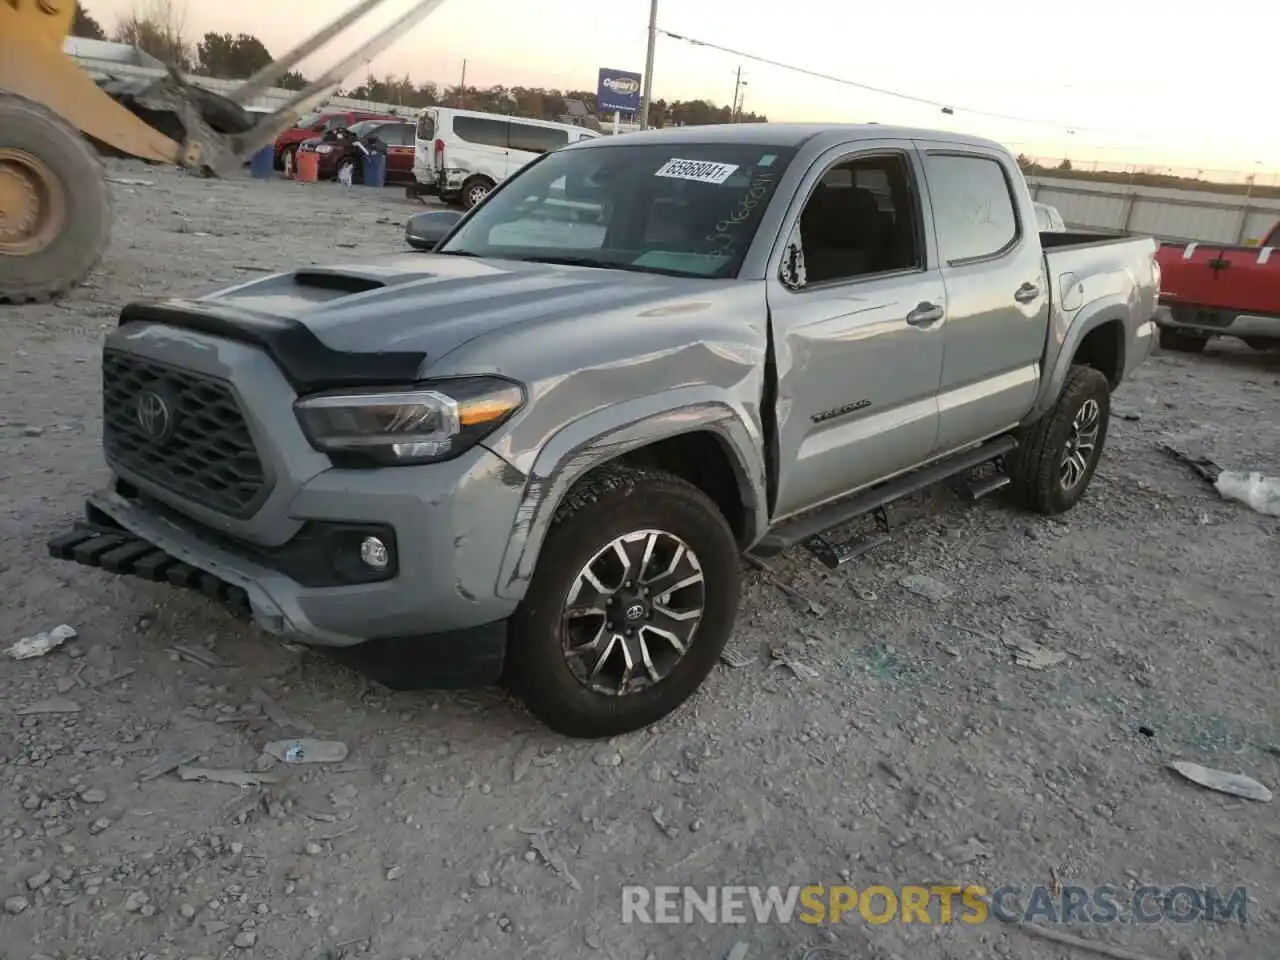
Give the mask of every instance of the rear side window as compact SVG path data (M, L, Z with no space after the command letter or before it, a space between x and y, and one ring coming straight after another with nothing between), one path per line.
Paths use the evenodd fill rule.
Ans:
M543 127L513 122L510 126L510 148L536 154L551 152L568 143L568 131L561 129Z
M993 159L983 157L934 154L926 157L925 165L942 259L952 264L997 255L1011 245L1018 237L1018 223L1011 188L1002 165Z
M428 112L424 112L418 119L417 130L417 137L422 140L427 141L435 140L435 119L434 115Z
M507 148L507 129L509 125L506 121L475 117L455 116L453 120L453 132L459 139L476 144Z
M377 128L374 132L376 136L389 146L403 146L412 144L412 128L401 124L390 124Z

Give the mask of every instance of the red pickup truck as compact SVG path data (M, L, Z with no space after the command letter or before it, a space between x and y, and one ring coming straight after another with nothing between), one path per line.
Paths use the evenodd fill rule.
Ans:
M1280 224L1276 225L1259 246L1232 246L1209 243L1162 243L1156 257L1162 272L1160 308L1155 319L1159 327L1159 341L1162 348L1199 353L1213 337L1226 335L1236 337L1255 349L1264 350L1280 347Z

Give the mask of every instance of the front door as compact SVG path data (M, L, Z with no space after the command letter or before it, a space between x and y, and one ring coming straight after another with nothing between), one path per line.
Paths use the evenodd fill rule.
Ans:
M780 470L774 519L792 515L918 465L933 453L938 431L938 394L944 351L947 306L944 282L935 260L919 188L919 159L909 142L865 141L829 150L807 174L783 230L781 247L772 257L767 286L778 381L775 411L780 447Z
M411 126L396 124L383 128L378 135L386 142L387 152L387 169L386 178L388 183L403 183L412 181L415 157L414 138L414 131Z

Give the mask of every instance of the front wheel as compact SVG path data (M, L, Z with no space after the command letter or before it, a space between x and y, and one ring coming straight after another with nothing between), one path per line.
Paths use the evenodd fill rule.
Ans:
M508 681L533 713L555 731L572 737L601 738L637 730L660 720L688 700L715 665L734 625L740 589L740 562L734 536L720 511L701 491L681 479L660 471L606 468L578 483L556 513L525 599L513 619Z
M1049 413L1020 433L1018 449L1008 458L1013 495L1026 506L1044 515L1060 514L1070 509L1080 500L1092 479L1104 447L1110 416L1110 384L1102 373L1090 367L1078 365L1071 367L1056 405Z
M474 177L464 185L461 193L461 197L464 208L468 210L477 205L491 192L494 186L493 182L483 177Z

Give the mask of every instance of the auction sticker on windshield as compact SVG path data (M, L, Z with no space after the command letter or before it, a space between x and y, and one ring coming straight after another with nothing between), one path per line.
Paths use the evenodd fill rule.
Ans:
M694 181L719 185L724 183L738 169L738 165L707 161L700 161L672 158L655 172L654 176Z

